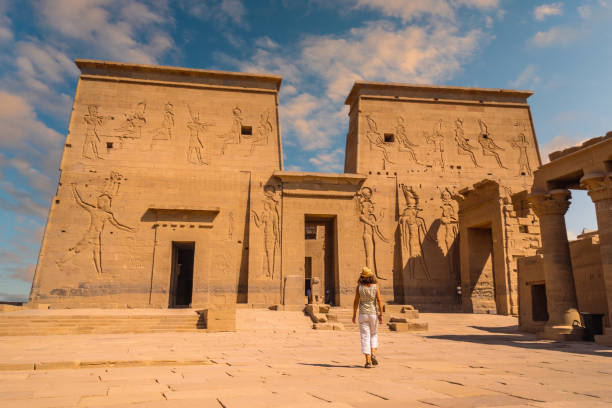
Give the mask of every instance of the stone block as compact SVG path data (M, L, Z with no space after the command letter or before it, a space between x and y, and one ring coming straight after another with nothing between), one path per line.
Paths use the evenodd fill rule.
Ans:
M338 315L330 313L328 313L327 315L326 313L327 321L332 322L338 322Z
M326 314L318 313L313 313L310 315L313 322L316 323L324 323L328 321L327 316Z
M295 275L289 275L284 278L283 292L283 303L286 305L304 305L304 280L303 276Z
M211 305L208 309L199 310L198 313L205 322L207 331L210 332L236 331L236 308L232 305Z
M390 329L393 331L403 332L416 331L424 331L428 330L428 323L422 322L392 322L388 324Z
M322 313L329 313L330 309L330 305L324 304L320 304L319 307L319 312Z
M409 305L404 305L404 307L402 309L402 313L405 313L406 311L417 310L413 307L415 306Z

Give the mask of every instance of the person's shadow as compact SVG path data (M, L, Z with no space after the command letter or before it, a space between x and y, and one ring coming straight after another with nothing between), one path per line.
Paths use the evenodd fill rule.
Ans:
M348 365L338 364L318 363L297 363L300 365L329 368L361 368L364 366L360 365Z

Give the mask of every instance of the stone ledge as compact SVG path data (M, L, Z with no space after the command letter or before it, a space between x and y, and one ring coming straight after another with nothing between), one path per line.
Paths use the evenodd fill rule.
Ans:
M216 363L208 359L196 359L194 360L108 360L86 361L64 361L48 362L26 363L0 363L0 371L21 371L42 370L65 369L92 368L121 367L161 366L169 366L204 365L211 365Z

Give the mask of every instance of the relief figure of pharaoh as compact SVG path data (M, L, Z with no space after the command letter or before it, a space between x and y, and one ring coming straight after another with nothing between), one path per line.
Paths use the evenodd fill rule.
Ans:
M426 279L431 279L426 263L423 247L423 243L426 236L426 228L425 221L420 214L422 210L418 205L418 195L409 187L402 184L401 186L406 202L406 207L400 216L399 221L402 242L402 246L407 256L408 260L406 266L408 273L409 279L415 279L417 266L422 269Z
M368 187L363 187L358 196L360 208L360 220L363 224L363 239L366 258L366 267L371 268L379 279L385 279L382 272L376 266L375 250L377 237L384 242L388 243L389 241L380 230L379 224L385 216L382 210L377 213L375 208L375 204L372 200L372 190Z

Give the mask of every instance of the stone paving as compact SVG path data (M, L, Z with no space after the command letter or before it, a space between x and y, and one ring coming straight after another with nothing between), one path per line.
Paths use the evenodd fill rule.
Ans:
M612 348L591 343L559 343L536 340L534 336L516 332L516 318L496 315L422 314L422 320L429 322L429 332L405 333L386 332L381 334L380 367L364 370L357 332L312 331L307 319L298 312L276 312L260 310L238 310L238 333L173 333L106 335L78 335L35 337L0 337L0 406L13 407L299 407L601 407L612 405ZM99 364L76 369L52 369L55 364L80 361ZM6 370L17 365L40 364L37 370ZM181 361L201 361L196 365L180 365ZM130 366L118 367L121 361Z

